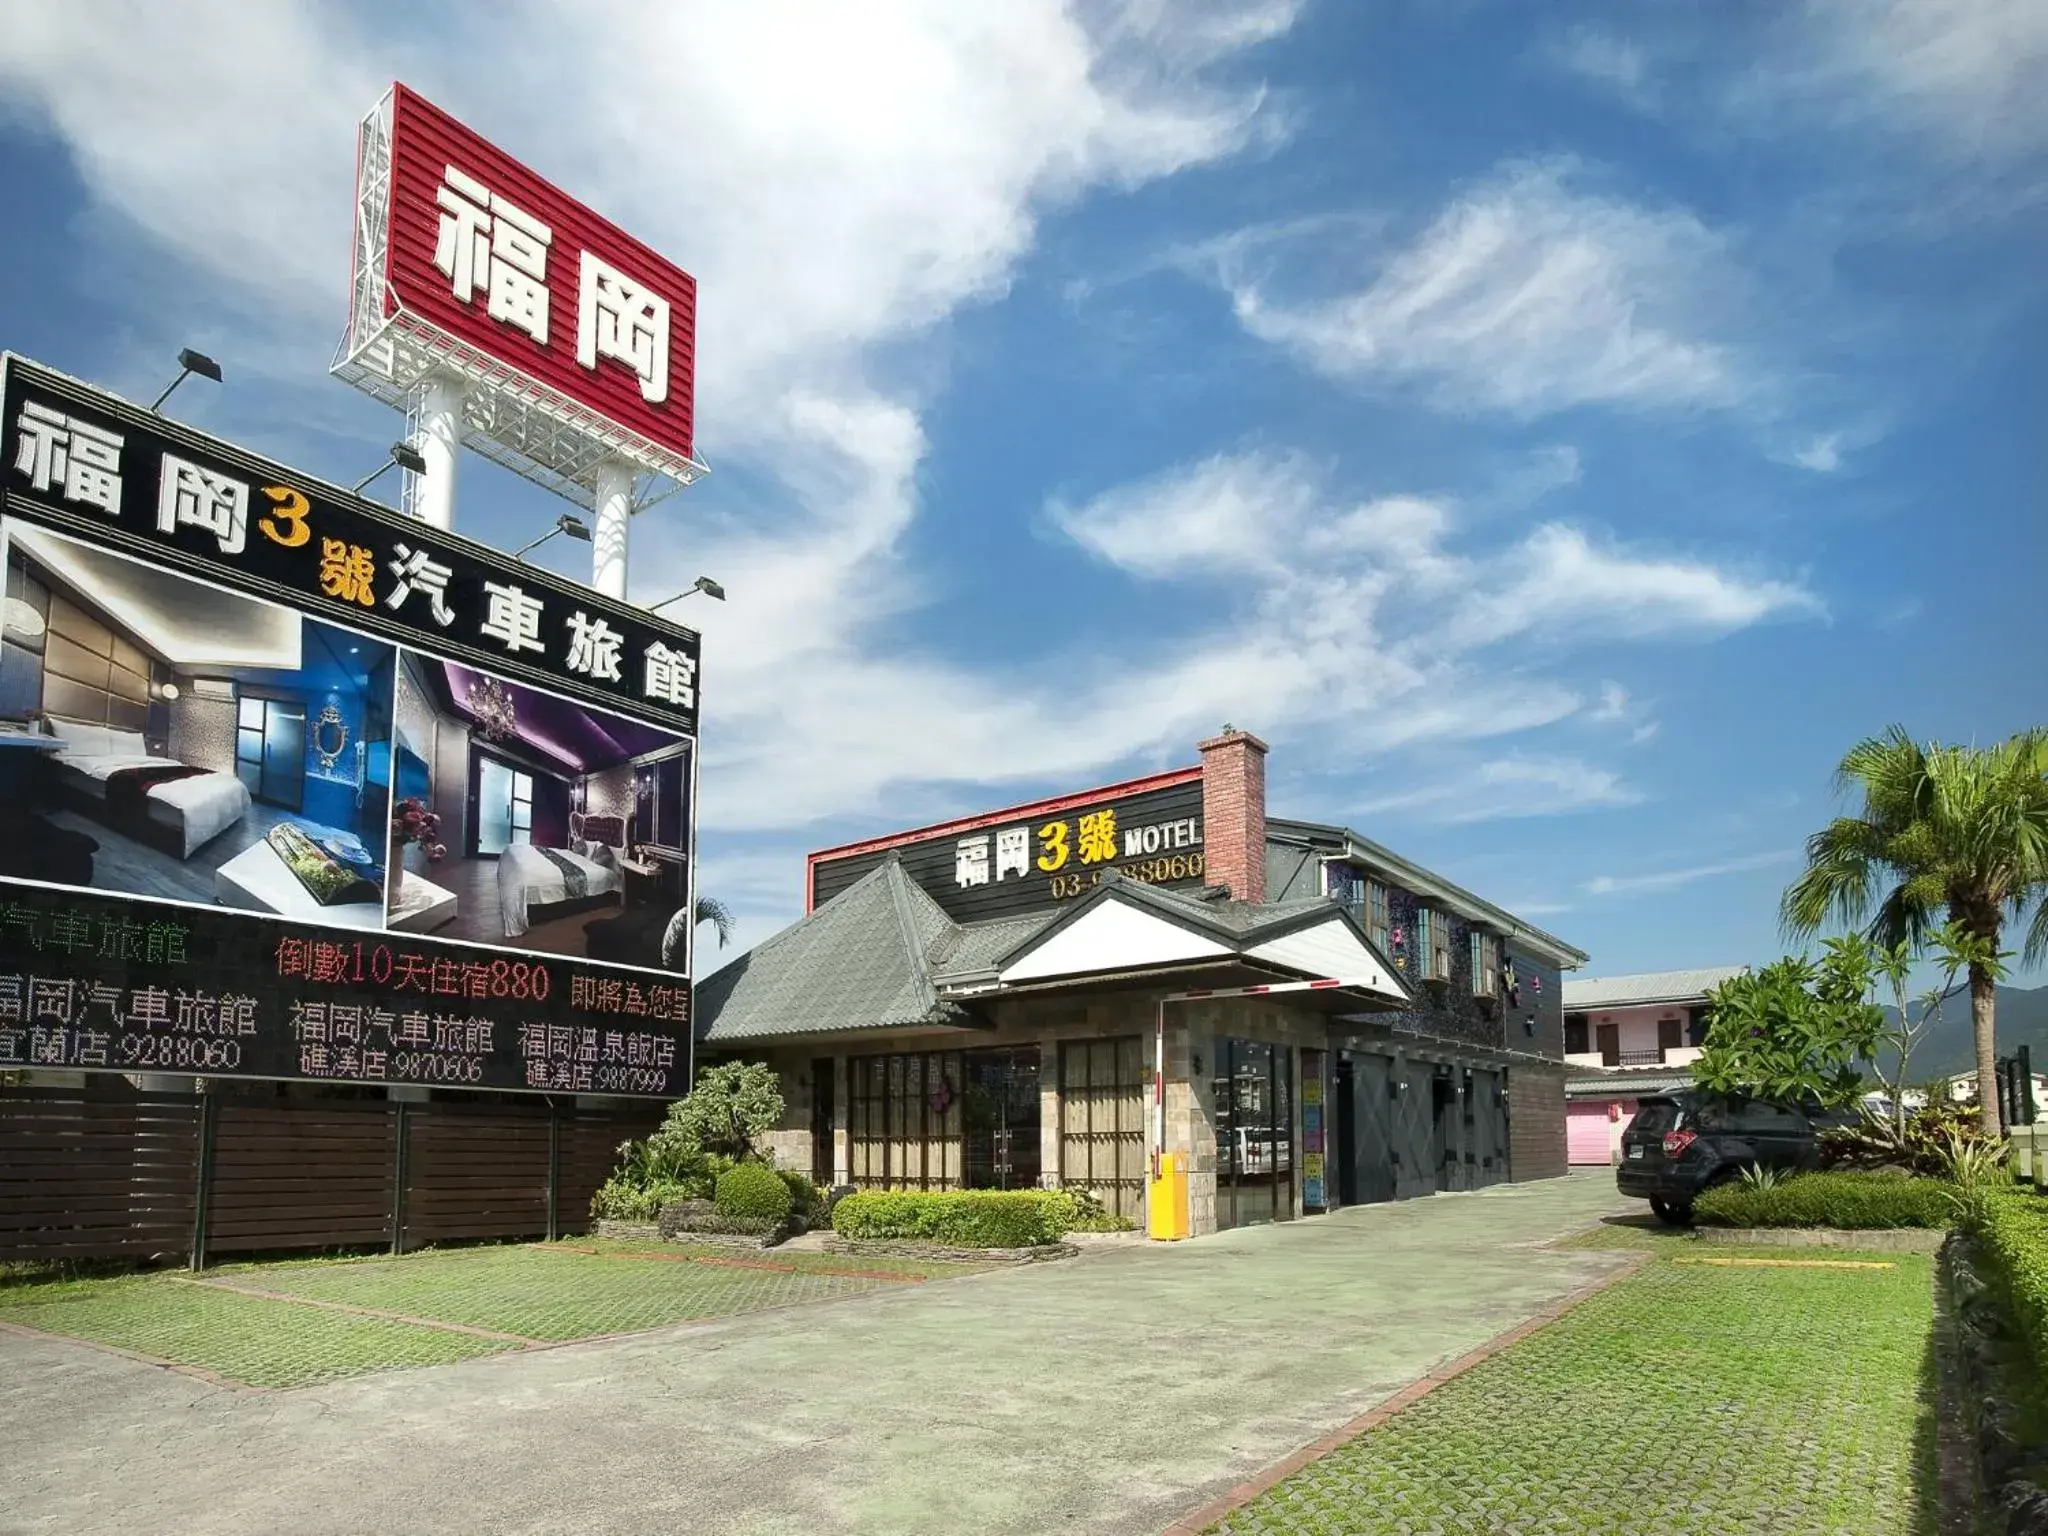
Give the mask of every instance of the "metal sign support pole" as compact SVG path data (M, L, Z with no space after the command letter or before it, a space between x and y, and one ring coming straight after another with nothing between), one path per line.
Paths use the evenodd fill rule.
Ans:
M600 594L620 600L625 600L628 559L628 543L634 473L632 466L614 459L601 467L593 483L595 518L592 545L593 571L591 586Z
M461 379L439 374L428 383L420 414L417 447L427 469L416 485L414 504L421 519L435 528L452 529L466 389Z

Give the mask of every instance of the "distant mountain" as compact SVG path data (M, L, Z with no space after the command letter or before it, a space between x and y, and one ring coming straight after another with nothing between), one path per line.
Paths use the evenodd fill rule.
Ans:
M1965 990L1947 1000L1939 1017L1921 1036L1910 1058L1909 1078L1913 1083L1975 1070L1975 1059L1969 999ZM1999 1055L2010 1055L2021 1042L2028 1044L2034 1071L2048 1071L2048 986L2026 989L2000 986L1997 990L1996 1036ZM1885 1008L1888 1018L1896 1019L1895 1009ZM1911 1011L1917 1016L1917 1003Z

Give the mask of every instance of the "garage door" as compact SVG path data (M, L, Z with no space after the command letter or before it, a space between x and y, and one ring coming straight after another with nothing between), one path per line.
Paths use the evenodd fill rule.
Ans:
M1571 1164L1610 1164L1612 1160L1609 1106L1603 1103L1571 1103L1567 1110L1568 1159Z

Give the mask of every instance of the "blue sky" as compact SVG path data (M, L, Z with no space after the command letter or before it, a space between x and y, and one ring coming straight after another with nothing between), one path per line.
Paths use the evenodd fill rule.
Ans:
M648 0L384 9L286 1L130 8L26 2L0 36L0 343L130 394L154 392L181 343L219 357L229 384L179 392L185 418L339 480L368 472L397 421L324 375L345 311L354 120L401 77L699 276L699 444L715 473L637 523L631 595L651 602L710 572L732 596L687 610L706 635L702 886L738 908L744 948L797 914L805 848L1193 760L1193 743L1227 719L1270 740L1273 811L1349 823L1591 951L1592 974L1768 958L1800 841L1834 810L1828 774L1850 742L1898 720L1920 737L1989 740L2048 717L2040 612L2048 280L2048 10L2024 0L1825 0L1717 9L1711 26L1673 8L1440 3L681 5ZM472 461L457 526L507 546L543 530L557 509L524 483Z

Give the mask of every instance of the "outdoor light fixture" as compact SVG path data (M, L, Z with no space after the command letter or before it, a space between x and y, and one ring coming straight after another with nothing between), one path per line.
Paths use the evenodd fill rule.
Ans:
M188 348L179 350L178 357L181 371L162 392L150 408L153 412L158 411L174 390L190 375L197 374L217 383L222 382L223 374L220 365L208 356Z
M156 692L161 699L167 702L176 702L180 696L181 691L174 682L165 682L157 685Z
M514 558L524 559L529 551L559 534L566 534L574 539L585 542L593 540L590 527L579 518L567 513L558 516L555 524L551 529L514 552Z
M407 443L400 441L392 444L386 461L368 476L351 487L352 492L359 494L368 486L394 466L415 474L426 474L426 462L416 449Z
M727 598L723 586L707 576L700 576L691 587L669 598L649 606L649 611L653 612L694 594L700 592L713 599L723 601Z

